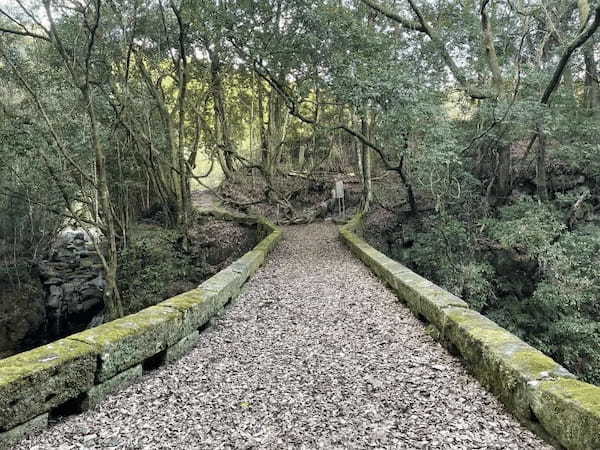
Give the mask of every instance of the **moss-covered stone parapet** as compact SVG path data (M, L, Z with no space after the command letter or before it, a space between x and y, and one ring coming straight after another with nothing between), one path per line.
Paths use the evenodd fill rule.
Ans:
M223 210L210 210L209 214L223 219L256 225L262 239L256 247L197 288L130 315L29 351L0 360L0 449L18 439L25 434L47 426L49 414L65 405L76 406L83 410L94 406L110 393L121 388L141 376L144 369L175 360L190 350L199 341L199 330L231 299L237 296L246 280L258 270L268 254L282 238L282 231L264 218L239 215Z
M342 239L354 254L381 279L386 282L401 300L406 303L413 312L439 328L443 326L443 310L452 307L469 308L466 302L415 273L400 263L388 257L372 247L352 231L360 225L356 218L362 216L356 216L347 224L341 228L340 234Z
M200 328L207 323L215 312L216 305L219 301L217 299L221 294L217 291L212 291L198 288L178 295L162 302L155 306L179 311L182 315L181 330L183 337Z
M267 254L263 251L259 250L252 250L231 264L230 268L234 271L239 271L245 275L246 279L253 275L263 263Z
M373 248L354 232L361 228L362 215L357 215L340 229L340 237L354 254L394 291L398 297L419 317L429 322L436 330L435 335L448 347L460 355L474 375L491 391L522 421L541 436L552 442L557 442L569 449L600 449L600 388L577 380L564 368L550 358L482 315L470 309L464 301L419 275Z
M65 339L4 359L0 360L0 432L6 431L20 424L24 423L85 392L93 386L97 363L97 359L93 347L85 343Z
M178 341L182 336L182 315L178 310L154 306L139 312L71 336L67 339L77 342L82 342L92 346L98 357L98 366L96 374L96 383L102 383L116 375L120 372L140 363Z
M574 379L556 379L530 383L531 408L541 425L566 448L577 450L600 449L600 388Z
M531 417L528 384L533 381L560 377L574 378L568 371L546 355L525 343L514 335L475 311L463 308L450 308L443 311L443 326L441 330L442 341L451 343L458 351L471 370L487 389L495 394L521 419L527 421L535 420Z

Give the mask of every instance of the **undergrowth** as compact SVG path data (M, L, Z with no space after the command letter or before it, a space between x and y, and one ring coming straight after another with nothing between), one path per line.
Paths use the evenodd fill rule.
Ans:
M389 216L387 229L378 228L375 222L381 222L381 214L373 213L365 237L381 250L467 301L471 307L481 312L562 364L585 381L600 385L600 300L600 227L594 223L586 223L571 231L565 226L565 211L559 200L545 204L534 203L529 197L500 208L490 217L467 220L452 210L424 215L416 220Z

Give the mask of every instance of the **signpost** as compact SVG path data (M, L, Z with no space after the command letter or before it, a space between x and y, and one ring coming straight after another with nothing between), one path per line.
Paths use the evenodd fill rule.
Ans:
M339 180L335 184L335 188L332 190L333 198L337 199L339 215L345 219L345 205L344 186L343 181Z

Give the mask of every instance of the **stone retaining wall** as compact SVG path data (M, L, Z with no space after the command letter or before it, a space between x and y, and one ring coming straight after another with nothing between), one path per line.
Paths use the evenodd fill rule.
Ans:
M469 307L464 301L417 274L373 248L354 233L361 227L362 217L360 213L340 229L341 238L354 254L360 259L380 278L385 281L401 300L420 318L430 324L433 333L447 348L461 357L471 371L485 387L495 394L515 416L541 436L554 444L559 444L569 449L600 449L600 387L581 382L556 362Z
M243 284L260 267L266 256L282 238L282 230L264 219L239 216L220 209L203 212L225 219L257 224L260 237L264 237L254 249L194 289L133 314L17 355L0 360L0 449L7 448L24 435L47 427L49 416L63 412L82 411L93 407L107 395L141 376L143 371L177 359L191 349L199 339L199 332L218 311L233 298L238 296Z

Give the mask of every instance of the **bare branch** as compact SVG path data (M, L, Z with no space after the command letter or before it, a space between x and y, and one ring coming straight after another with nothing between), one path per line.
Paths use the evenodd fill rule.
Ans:
M36 39L43 40L49 42L52 40L47 36L30 31L25 27L19 23L21 30L11 29L10 28L0 27L0 33L10 34L15 35L26 37L30 37ZM0 13L6 15L1 9Z
M561 80L563 72L566 66L568 61L575 50L583 45L597 30L600 24L600 5L595 9L593 21L586 26L571 42L564 51L556 68L549 84L543 94L540 102L543 104L548 104L551 96Z
M362 3L383 15L388 18L402 25L405 29L426 33L426 29L420 24L416 22L408 20L401 16L395 13L389 9L371 0L361 0Z
M421 32L428 36L440 52L443 59L446 65L468 96L474 99L483 99L495 97L495 94L481 89L473 85L467 78L462 69L460 69L451 56L447 49L441 37L437 32L425 19L422 13L413 0L407 0L413 12L418 17L418 27L412 26L410 22L405 19L374 3L370 0L360 0L366 5L383 14L390 19L409 29Z

